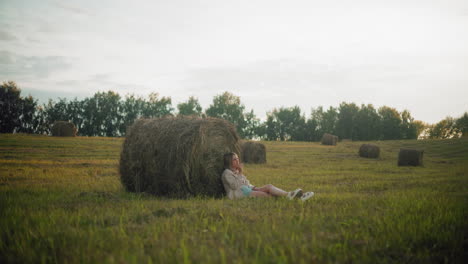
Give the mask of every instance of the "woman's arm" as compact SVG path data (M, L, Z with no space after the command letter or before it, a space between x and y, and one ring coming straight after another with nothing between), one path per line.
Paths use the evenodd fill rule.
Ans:
M238 169L237 168L237 173L241 175L243 179L244 183L240 184L242 185L246 185L254 190L255 186L250 183L250 182L245 175L242 174L243 170L243 165L244 167L243 163L240 163Z
M244 176L246 181L248 187L249 186L251 188L253 189L251 190L255 190L255 186L251 184L249 180Z
M222 180L226 187L226 184L230 189L235 190L239 189L242 184L242 183L238 181L233 172L231 171L226 170L223 174L222 176Z

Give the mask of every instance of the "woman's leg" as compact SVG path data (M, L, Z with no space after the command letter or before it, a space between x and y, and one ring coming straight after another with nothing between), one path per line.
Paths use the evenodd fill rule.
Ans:
M252 197L270 197L271 195L266 192L260 191L252 191L249 196Z
M260 187L255 187L255 191L259 191L262 192L275 196L285 196L289 193L285 191L274 186L270 184L267 184L267 185Z

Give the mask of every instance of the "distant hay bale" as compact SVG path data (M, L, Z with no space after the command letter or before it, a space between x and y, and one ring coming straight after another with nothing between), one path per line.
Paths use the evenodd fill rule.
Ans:
M321 144L324 145L337 145L338 140L338 136L333 135L328 133L325 133L322 137Z
M233 125L225 120L214 118L202 118L181 116L182 117L169 117L153 119L141 119L136 121L128 130L121 154L120 161L120 173L121 181L127 191L136 192L147 192L157 196L176 197L188 197L196 195L202 195L218 197L222 196L225 192L220 178L223 171L223 157L225 153L231 152L240 153L239 138Z
M425 152L421 150L409 149L400 149L398 160L398 166L422 166L423 160L423 152Z
M243 162L248 163L256 163L254 164L266 163L266 148L264 144L258 142L252 141L243 141L241 144L241 158Z
M69 137L75 137L77 133L77 129L75 125L73 123L65 121L56 121L52 124L51 131L52 136Z
M360 157L369 158L379 158L380 153L380 149L377 145L369 144L362 144L359 150L359 155Z

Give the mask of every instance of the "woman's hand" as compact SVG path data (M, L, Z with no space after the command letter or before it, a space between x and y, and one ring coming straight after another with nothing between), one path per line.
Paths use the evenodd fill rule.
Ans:
M242 173L243 171L243 165L244 167L243 163L239 163L239 165L237 169L238 169L239 173Z

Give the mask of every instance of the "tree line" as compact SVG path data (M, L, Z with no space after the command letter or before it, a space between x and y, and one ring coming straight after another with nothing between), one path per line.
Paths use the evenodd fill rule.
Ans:
M445 138L460 137L468 132L468 112L459 118L448 117L433 125L429 125L414 119L408 110L400 112L394 108L386 106L375 108L372 104L360 105L353 103L342 102L339 106L326 109L322 107L313 108L308 118L298 106L275 108L268 113L264 122L255 116L253 110L247 111L238 96L227 92L215 96L210 106L204 111L196 97L189 97L187 101L180 103L173 109L171 97L162 97L157 93L151 93L147 98L130 94L123 97L112 91L96 93L92 96L81 100L61 98L55 101L51 99L40 106L32 96L22 97L20 88L13 81L2 83L0 90L0 133L26 133L49 134L51 125L56 121L70 121L78 128L78 136L106 136L110 137L125 136L126 130L136 119L168 116L185 115L222 118L234 124L241 137L249 139L305 141L319 141L324 133L336 134L339 138L364 141L371 140L411 139L424 138Z

